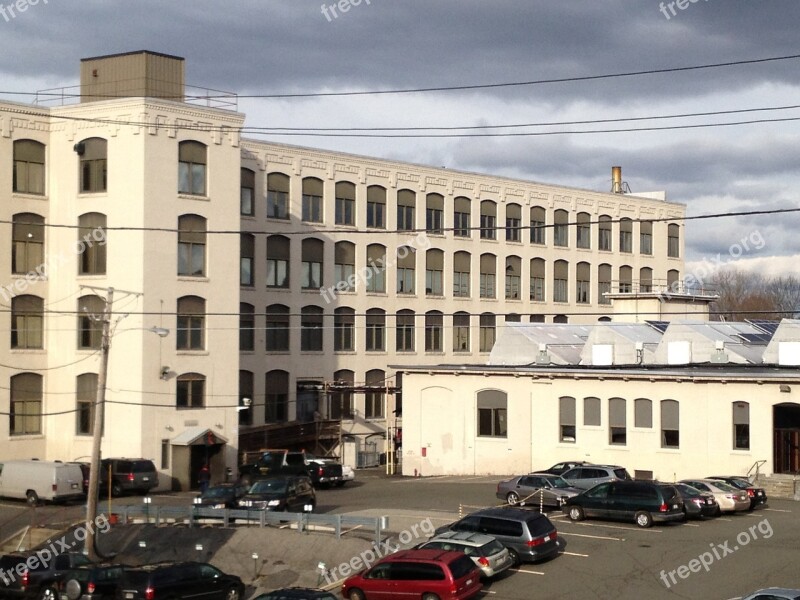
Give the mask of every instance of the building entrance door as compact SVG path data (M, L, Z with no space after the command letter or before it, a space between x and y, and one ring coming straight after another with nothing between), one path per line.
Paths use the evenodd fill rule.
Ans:
M783 404L774 407L774 473L783 474L800 474L800 405L794 404Z

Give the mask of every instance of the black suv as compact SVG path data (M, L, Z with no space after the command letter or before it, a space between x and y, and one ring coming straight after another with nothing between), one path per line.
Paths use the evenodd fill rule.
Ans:
M166 599L177 600L202 598L206 600L238 600L243 597L245 586L239 577L227 574L207 563L189 562L161 563L125 569L117 587L116 600L157 600Z
M632 521L642 528L650 527L655 522L681 521L685 519L683 499L674 485L655 482L633 481L617 481L602 483L567 500L562 506L562 510L572 521L579 521L587 517Z
M154 464L151 460L139 458L135 459L125 458L110 458L102 460L101 468L102 472L101 480L107 480L110 468L111 494L117 496L130 492L146 494L158 485L158 473Z
M68 600L109 600L115 597L117 586L126 568L131 568L118 564L99 564L76 568L66 573L56 586L60 598Z
M259 478L253 482L247 494L239 500L238 505L240 509L252 509L274 511L301 512L313 512L316 505L315 491L310 479L303 475L275 475L275 476Z
M87 556L78 552L66 552L45 560L40 560L36 554L22 555L5 555L0 560L0 565L3 569L0 581L0 598L55 600L58 596L57 588L58 584L72 569L91 564Z

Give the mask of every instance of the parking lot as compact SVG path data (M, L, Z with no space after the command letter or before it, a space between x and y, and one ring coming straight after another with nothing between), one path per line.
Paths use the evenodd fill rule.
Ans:
M633 524L592 520L574 523L560 513L548 513L567 545L566 551L555 559L539 564L528 564L486 585L483 597L489 599L527 600L531 598L696 598L725 600L742 596L760 587L779 586L800 588L800 572L797 567L800 551L800 505L793 501L772 499L767 508L709 520L657 526L643 530ZM356 481L342 488L318 491L318 512L388 515L394 536L428 519L436 527L482 507L496 505L495 486L501 477L470 477L410 478L388 477L377 471L358 471ZM38 507L33 515L23 504L5 501L0 506L0 521L5 522L14 517L21 522L63 521L82 517L83 506ZM193 493L154 494L153 503L159 505L190 504ZM114 500L115 504L142 502L134 496Z

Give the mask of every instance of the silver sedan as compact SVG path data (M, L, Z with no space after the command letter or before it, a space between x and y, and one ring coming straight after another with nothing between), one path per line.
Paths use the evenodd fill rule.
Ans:
M550 507L559 508L568 499L583 491L572 486L565 480L559 476L545 473L532 473L502 481L497 485L496 496L511 505L526 504L535 506L540 504Z

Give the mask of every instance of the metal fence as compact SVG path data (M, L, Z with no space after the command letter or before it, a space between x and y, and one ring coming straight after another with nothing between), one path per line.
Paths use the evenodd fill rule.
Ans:
M187 507L127 505L114 508L112 519L122 523L153 523L157 525L185 524L191 527L200 524L218 523L224 527L242 523L253 526L265 527L269 526L292 527L301 533L313 531L334 534L337 539L355 530L369 531L374 533L376 543L381 544L383 532L388 529L389 520L388 516L374 517L364 517L336 514L295 513L277 512L254 509L219 509L196 506Z

